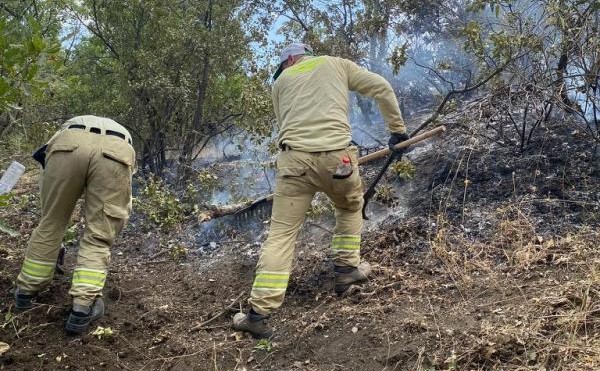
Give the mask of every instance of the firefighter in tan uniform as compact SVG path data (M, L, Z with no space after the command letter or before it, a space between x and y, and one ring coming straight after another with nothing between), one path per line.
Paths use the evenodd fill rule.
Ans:
M85 207L85 230L80 245L69 294L73 297L72 309L65 327L69 333L83 333L91 322L104 314L104 304L101 297L107 274L110 258L110 247L128 219L131 208L131 179L135 164L135 153L129 132L121 125L111 119L93 116L79 116L66 121L47 144L42 158L36 157L44 167L41 183L41 221L30 238L22 268L17 278L17 288L15 292L16 309L22 311L32 307L32 301L39 292L48 286L53 277L57 258L64 234L77 201L84 193Z
M290 276L294 251L294 244L316 191L324 192L334 202L336 222L332 244L336 293L341 294L351 285L366 281L371 266L360 261L360 250L363 200L361 179L358 170L358 150L351 145L351 128L348 121L348 91L354 91L373 98L377 101L385 122L392 134L389 143L391 147L409 138L391 85L383 78L360 67L349 60L327 56L315 56L309 45L295 43L287 46L280 55L280 66L274 77L275 81L272 91L272 99L279 128L278 145L282 151L277 160L277 172L270 231L261 251L249 302L252 308L248 314L238 313L232 321L235 329L249 332L256 337L269 337L273 332L266 322L268 315L282 304Z

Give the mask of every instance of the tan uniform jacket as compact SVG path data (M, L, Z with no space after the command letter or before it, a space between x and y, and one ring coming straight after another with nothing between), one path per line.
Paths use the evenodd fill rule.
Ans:
M366 70L349 60L328 56L311 57L307 56L294 65L284 70L275 83L272 92L273 104L279 127L279 146L285 144L295 150L310 152L330 151L347 147L351 140L351 129L348 119L348 91L354 91L373 98L377 101L385 122L391 132L404 133L406 130L396 98L391 85L382 77Z

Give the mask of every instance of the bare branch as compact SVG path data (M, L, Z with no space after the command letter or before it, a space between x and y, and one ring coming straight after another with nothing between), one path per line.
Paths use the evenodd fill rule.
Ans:
M443 100L438 106L432 115L409 135L414 136L425 128L431 123L435 121L441 114L444 107L451 98L456 95L463 94L473 91L480 87L484 85L489 81L500 73L513 62L518 59L524 56L526 54L522 54L509 59L504 64L497 68L493 71L485 78L480 81L474 85L458 90L453 90L447 93Z

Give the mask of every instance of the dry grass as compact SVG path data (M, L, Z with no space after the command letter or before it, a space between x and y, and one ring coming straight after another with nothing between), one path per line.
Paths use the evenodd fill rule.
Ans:
M484 219L489 228L481 233L474 233L442 212L430 218L426 231L419 230L418 225L423 225L423 219L409 219L394 229L375 237L377 248L367 249L365 255L369 260L378 262L374 280L354 298L362 303L360 314L367 316L380 317L392 303L406 303L410 309L402 309L403 321L395 325L399 331L414 335L407 338L421 345L400 370L599 370L600 363L600 230L589 225L568 225L554 233L549 232L555 225L541 224L547 221L530 210L527 204L509 200L497 206L478 211L478 218ZM411 250L415 243L426 239L428 248L420 251Z
M541 236L536 233L535 225L525 212L513 205L497 210L497 224L493 240L496 246L491 246L487 254L476 253L482 247L480 243L468 241L464 234L439 217L437 231L431 242L431 254L440 261L450 279L460 279L463 294L477 285L476 280L487 282L486 286L499 288L505 299L489 304L490 315L485 316L478 330L471 333L473 341L466 341L459 352L458 363L467 369L530 370L600 370L600 259L598 253L600 234L597 230L586 228L556 236ZM467 307L475 304L476 300L468 300Z

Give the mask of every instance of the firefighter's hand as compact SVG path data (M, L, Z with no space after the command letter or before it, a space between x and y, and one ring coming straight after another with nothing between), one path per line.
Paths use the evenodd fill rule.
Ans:
M390 150L394 151L397 149L393 148L398 144L409 139L410 138L408 134L406 133L392 133L389 139L388 143Z

